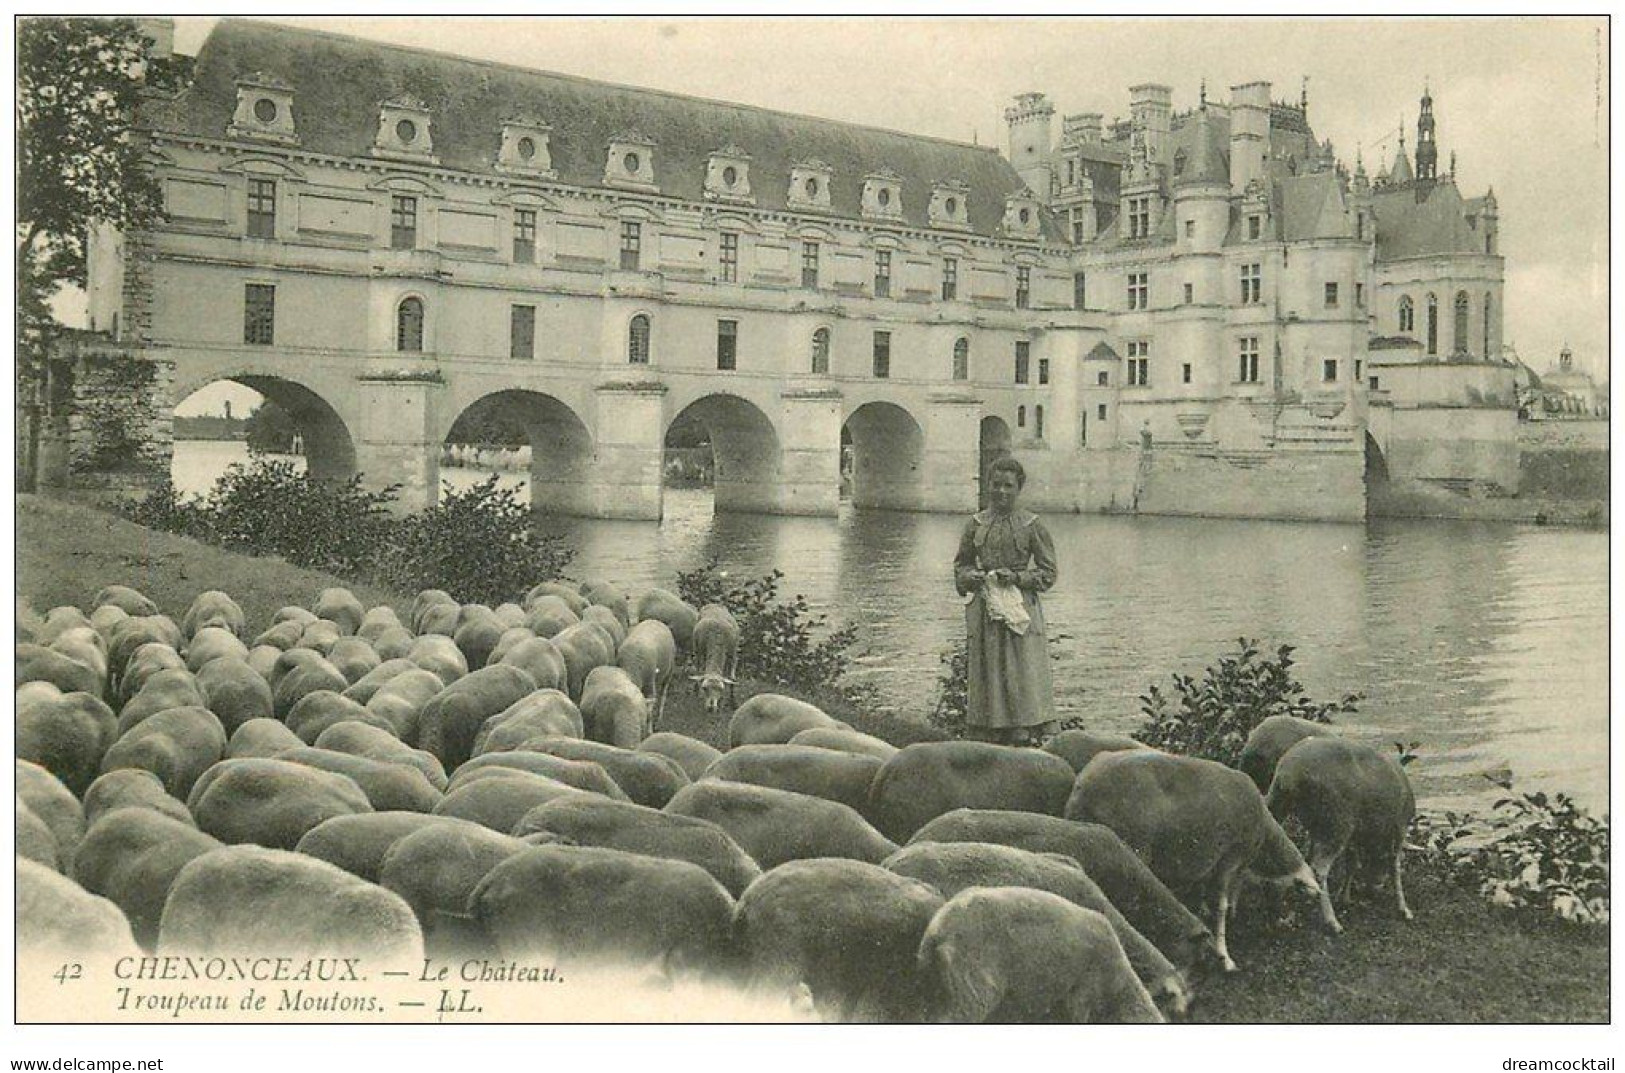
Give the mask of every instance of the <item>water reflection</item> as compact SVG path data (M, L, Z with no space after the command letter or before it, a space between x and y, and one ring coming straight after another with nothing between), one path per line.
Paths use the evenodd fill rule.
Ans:
M1045 603L1052 632L1067 635L1054 666L1057 707L1104 729L1129 730L1139 722L1138 695L1173 672L1195 673L1242 636L1297 645L1300 677L1317 699L1358 691L1367 695L1350 724L1376 744L1418 743L1419 760L1412 770L1425 801L1487 795L1481 773L1511 767L1521 783L1569 792L1604 809L1607 801L1607 535L1488 524L1375 521L1368 526L1062 515L1046 518L1057 545L1060 581ZM952 590L951 564L962 518L846 510L836 519L714 514L704 491L670 490L661 524L550 519L542 527L566 537L579 549L573 573L617 578L630 588L673 583L675 574L717 558L725 569L750 574L781 569L787 592L799 592L837 624L856 624L865 654L859 671L898 712L923 719L934 698L939 654L963 633L962 612ZM219 445L178 444L176 481L220 462ZM471 470L446 470L444 476L458 486L479 478Z

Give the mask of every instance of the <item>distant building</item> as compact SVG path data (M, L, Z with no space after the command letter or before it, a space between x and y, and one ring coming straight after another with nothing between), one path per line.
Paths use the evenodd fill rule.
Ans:
M1571 349L1566 344L1561 351L1557 364L1540 375L1542 416L1608 417L1607 391L1600 389L1591 375L1575 366Z

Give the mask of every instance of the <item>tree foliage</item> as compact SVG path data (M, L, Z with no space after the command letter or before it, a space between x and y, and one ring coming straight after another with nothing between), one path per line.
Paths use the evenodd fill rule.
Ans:
M19 20L17 46L17 257L20 341L25 359L38 357L53 324L47 303L62 283L85 283L88 230L100 224L125 229L144 227L162 212L158 183L144 166L145 145L130 128L146 77L151 40L128 18L29 17Z
M299 430L297 424L288 412L267 399L253 410L246 421L245 432L247 446L252 451L267 453L290 453Z

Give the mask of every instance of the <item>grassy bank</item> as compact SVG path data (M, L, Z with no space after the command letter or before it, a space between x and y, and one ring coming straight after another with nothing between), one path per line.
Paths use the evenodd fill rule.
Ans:
M1308 922L1287 929L1243 915L1232 930L1230 946L1243 972L1203 983L1194 1013L1197 1020L1227 1022L1469 1022L1602 1021L1608 1017L1608 929L1511 914L1418 869L1409 871L1406 888L1418 919L1405 924L1384 908L1355 907L1343 914L1347 934L1335 939ZM114 581L134 585L177 617L199 591L217 587L234 595L257 628L283 605L308 603L322 587L344 583L333 577L276 560L246 557L176 536L152 532L91 507L44 497L26 496L17 499L18 593L40 612L64 602L87 606L97 589ZM725 745L726 719L705 716L693 694L680 685L670 697L662 727ZM861 730L901 744L940 736L929 727L834 704L814 694L810 698ZM351 585L363 602L406 608L411 595ZM742 685L740 701L752 691Z

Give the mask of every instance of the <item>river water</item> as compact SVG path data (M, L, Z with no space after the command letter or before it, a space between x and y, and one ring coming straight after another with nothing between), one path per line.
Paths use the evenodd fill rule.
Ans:
M1057 708L1103 730L1128 731L1140 722L1138 695L1176 673L1197 674L1242 636L1295 645L1299 676L1315 699L1363 691L1359 713L1340 720L1378 744L1415 742L1418 759L1411 769L1421 799L1430 805L1481 803L1494 792L1481 775L1511 769L1521 787L1566 791L1591 808L1607 810L1608 554L1606 533L1495 524L1377 520L1365 525L1059 515L1045 517L1057 545L1060 581L1044 599L1050 632L1062 637L1054 667ZM746 575L782 569L786 593L799 592L834 624L856 624L863 654L856 676L876 684L887 707L922 720L935 698L939 655L963 633L962 609L952 593L951 566L962 518L844 510L838 519L713 514L707 491L668 490L661 524L558 519L541 523L577 546L573 575L609 577L630 588L673 583L675 574L717 557L723 568ZM177 443L174 480L181 491L203 491L228 463L246 457L238 444ZM446 468L443 477L458 486L485 475Z

